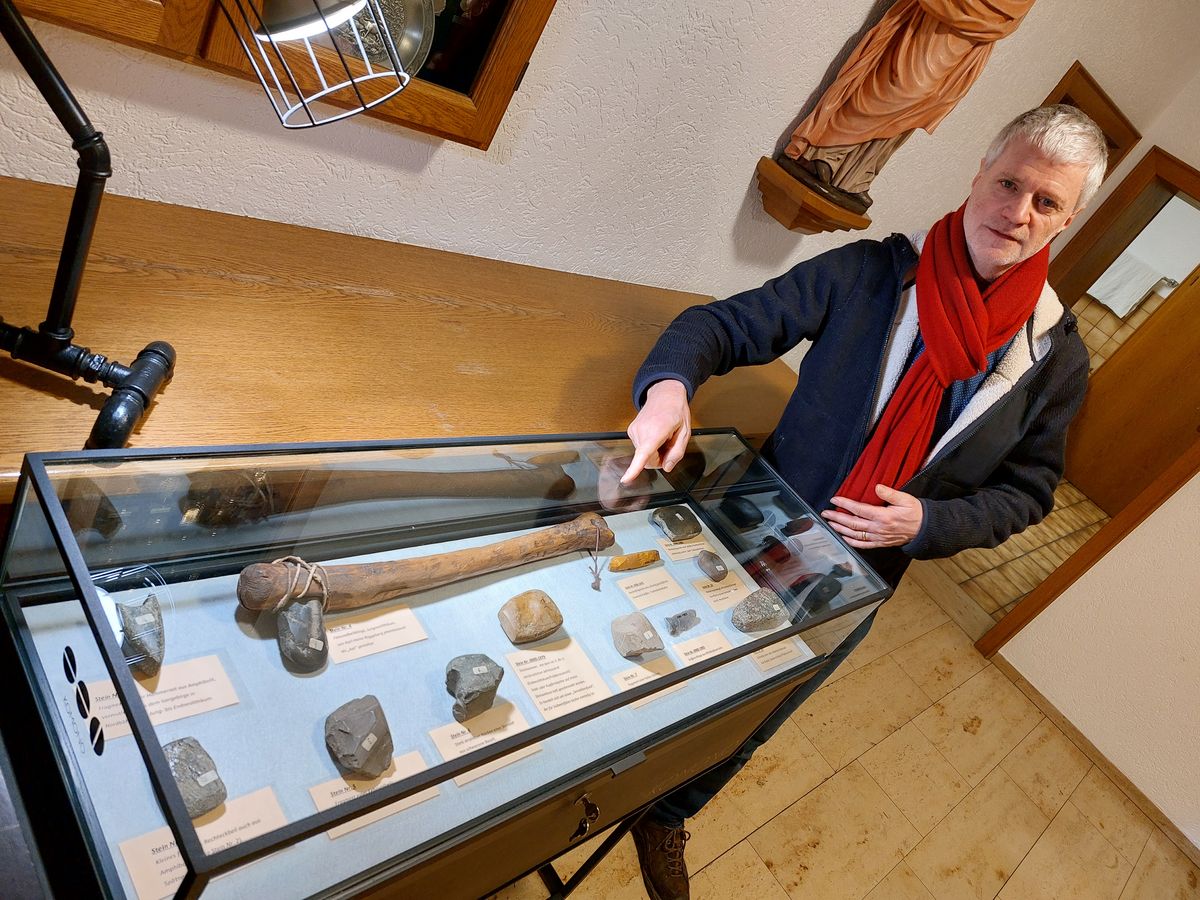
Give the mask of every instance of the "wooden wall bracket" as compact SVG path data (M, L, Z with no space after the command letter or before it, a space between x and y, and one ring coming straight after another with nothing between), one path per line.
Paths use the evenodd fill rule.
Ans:
M788 229L806 234L845 230L863 230L871 225L870 217L848 211L812 190L785 170L773 158L761 157L756 168L757 179L764 210Z

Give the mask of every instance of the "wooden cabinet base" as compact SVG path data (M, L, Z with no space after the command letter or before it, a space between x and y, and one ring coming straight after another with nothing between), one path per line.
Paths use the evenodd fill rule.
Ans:
M476 834L465 837L451 849L440 852L435 848L405 873L375 888L365 883L357 888L372 900L424 897L484 897L576 845L571 836L577 832L583 812L582 797L599 808L599 818L588 828L589 837L600 833L642 807L648 800L660 796L731 756L743 742L797 686L816 673L810 671L804 677L777 687L723 715L719 715L663 741L626 768L627 760L566 785L552 786L544 800L515 811Z

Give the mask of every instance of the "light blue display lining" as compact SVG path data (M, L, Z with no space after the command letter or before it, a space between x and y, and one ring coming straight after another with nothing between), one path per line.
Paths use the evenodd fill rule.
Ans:
M429 766L442 762L428 731L453 721L443 679L446 662L462 653L486 653L506 669L497 700L513 702L531 726L544 721L505 657L517 649L507 640L496 619L501 605L517 593L537 587L552 595L564 614L565 626L547 641L573 636L616 694L615 674L637 664L620 656L611 643L610 620L636 610L615 582L625 574L603 573L601 591L592 591L588 554L575 553L458 583L375 607L411 606L429 639L301 676L286 671L278 654L273 613L252 618L239 609L235 597L236 575L172 584L165 612L166 664L216 654L238 693L239 704L157 727L160 742L195 736L214 759L231 799L271 786L288 822L316 813L308 788L340 775L322 740L324 717L339 705L369 692L377 695L388 719L397 756L416 750ZM520 797L786 670L786 666L764 673L747 657L700 676L674 691L639 707L624 707L543 741L539 752L461 787L443 781L438 796L332 841L323 833L216 878L204 896L306 896L343 881ZM126 895L134 896L118 844L165 825L132 736L110 740L101 758L80 738L60 659L67 643L74 648L81 677L94 682L108 677L78 603L57 603L24 610L50 683L60 692L61 733L75 754ZM685 596L645 609L678 667L673 645L717 629L736 647L755 639L732 628L729 612L715 613L691 584L702 577L694 560L671 562L664 553L663 565L685 591ZM606 517L619 542L600 557L660 548L647 510ZM526 531L326 561L331 564L405 558L488 544ZM664 619L687 608L695 609L701 624L676 638L670 637ZM732 572L754 584L707 527L704 534ZM145 590L114 595L117 600L144 598Z

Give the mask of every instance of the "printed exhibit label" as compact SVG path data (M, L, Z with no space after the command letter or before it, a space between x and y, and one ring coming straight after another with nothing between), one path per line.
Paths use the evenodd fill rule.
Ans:
M540 647L536 650L513 652L506 657L545 720L549 720L581 708L611 695L609 688L581 646L574 639L567 638Z
M614 676L620 690L624 691L661 677L677 670L675 665L671 659L665 656L660 656L645 663L619 672ZM685 684L679 683L628 705L632 708L637 708L683 688Z
M701 534L693 538L677 542L672 542L667 539L659 539L658 542L666 556L673 562L679 562L693 559L705 550L713 552L713 548L705 536Z
M409 606L399 606L384 610L375 610L344 617L339 615L335 624L326 623L330 658L336 663L343 663L427 639L427 634Z
M875 590L870 584L866 578L860 575L853 578L843 583L842 597L848 602L852 602L871 595Z
M440 755L447 762L526 730L529 726L522 713L510 702L503 702L463 723L454 722L434 729L429 732ZM454 778L455 784L462 786L535 753L541 749L540 744L533 744L475 768Z
M309 788L309 792L318 811L326 810L424 771L427 767L419 752L415 751L394 758L388 769L376 779L367 779L351 776L339 777ZM431 787L421 791L329 830L327 834L331 839L335 839L437 796L439 792L437 787Z
M732 649L732 645L726 637L719 631L715 630L687 641L675 644L672 648L686 666L709 658Z
M698 590L704 599L715 612L723 612L729 610L748 595L751 590L735 572L731 572L720 582L714 582L707 578L702 578L693 582L694 587Z
M616 583L638 610L642 610L654 605L683 596L685 592L681 585L663 568L634 574L617 580Z
M272 788L268 787L232 800L193 822L205 853L212 854L286 825L286 820ZM186 873L186 866L169 828L165 826L146 834L120 843L119 848L139 900L159 900L172 896Z
M761 671L767 671L785 664L805 661L815 657L815 653L799 638L794 638L752 653L750 657Z
M156 678L136 678L138 692L153 725L161 725L180 719L237 704L239 698L218 656L211 655L162 666ZM131 733L131 728L121 706L112 680L105 680L89 684L94 714L100 719L107 739L111 740Z

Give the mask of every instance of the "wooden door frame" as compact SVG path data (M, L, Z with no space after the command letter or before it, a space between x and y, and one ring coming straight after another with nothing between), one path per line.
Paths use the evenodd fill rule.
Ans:
M1176 192L1182 191L1200 200L1200 172L1154 145L1050 264L1049 281L1068 308L1091 286ZM974 644L978 651L989 659L1153 512L1200 471L1200 436L1174 462L1106 523L1095 534ZM1195 269L1187 281L1200 280L1200 268Z

